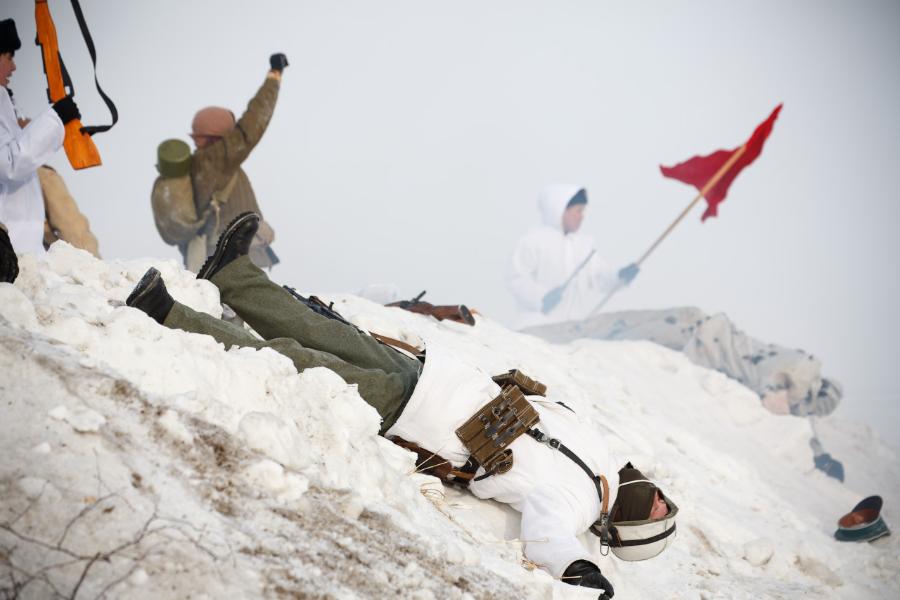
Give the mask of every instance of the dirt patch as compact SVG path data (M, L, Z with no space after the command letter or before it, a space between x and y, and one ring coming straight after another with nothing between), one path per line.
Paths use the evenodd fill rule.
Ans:
M703 531L695 526L691 525L687 528L693 533L694 533L704 548L707 552L716 556L723 556L713 545L709 539Z
M294 598L341 598L352 594L372 598L421 596L440 598L462 597L465 593L480 599L528 597L528 590L503 579L476 565L451 564L424 540L416 537L397 525L390 516L366 510L354 521L339 511L347 497L347 493L313 488L306 495L311 507L303 513L277 508L273 510L283 521L278 540L304 540L291 551L288 565L270 567L266 573L267 593ZM264 545L250 550L257 556L274 557L277 553ZM324 579L343 592L322 592Z

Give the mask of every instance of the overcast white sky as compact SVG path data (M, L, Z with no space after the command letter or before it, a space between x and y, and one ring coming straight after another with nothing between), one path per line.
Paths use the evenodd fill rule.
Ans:
M657 166L740 144L780 101L786 104L761 157L737 179L717 218L700 225L700 207L659 247L631 288L609 303L615 309L695 305L709 312L724 311L745 331L762 340L811 350L846 388L839 414L868 422L891 440L900 427L897 369L900 197L900 3L895 1L691 2L356 1L300 2L183 1L127 2L81 0L98 49L100 81L119 106L121 121L112 132L96 137L105 166L75 174L61 152L55 161L92 223L106 258L178 255L157 237L149 203L157 144L167 137L186 137L192 114L203 105L220 104L240 113L264 77L270 52L284 51L290 59L276 113L267 135L245 165L265 214L277 231L275 279L312 292L353 291L370 282L393 282L409 297L427 288L428 299L440 303L464 302L504 322L514 306L501 281L507 254L522 231L538 223L536 196L547 182L585 184L591 199L584 229L596 237L599 250L613 265L634 261L693 197L693 189L660 176ZM5 2L0 17L15 17L23 43L11 85L22 110L33 115L46 107L43 76L35 39L32 1ZM74 80L84 123L109 121L91 80L90 62L68 1L50 0L63 54Z

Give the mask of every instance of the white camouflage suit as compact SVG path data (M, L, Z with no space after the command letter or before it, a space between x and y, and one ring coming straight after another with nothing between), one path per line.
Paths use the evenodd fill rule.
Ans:
M599 518L601 506L596 487L585 471L560 452L523 434L508 447L513 451L514 464L510 471L472 482L468 488L477 497L506 503L522 514L520 539L525 540L525 556L558 579L575 560L586 560L597 563L578 538ZM440 455L459 468L468 460L469 454L454 431L501 391L490 375L461 355L434 343L427 344L428 356L422 373L410 399L396 423L386 433L387 437L398 436ZM541 417L537 427L548 436L557 438L587 464L595 474L604 474L609 484L608 507L612 508L618 485L618 469L600 432L583 425L572 411L543 397L528 397Z
M37 171L62 145L65 131L62 121L53 109L49 107L24 128L20 128L9 93L5 88L0 88L0 160L0 222L6 226L13 247L17 253L31 253L40 254L44 252L43 242L45 213L44 201Z
M842 388L839 383L822 375L822 364L816 357L803 350L787 348L752 338L739 329L723 313L708 315L693 306L666 309L626 311L600 314L580 322L562 323L531 328L527 332L552 342L564 343L581 338L616 340L648 340L684 353L693 363L722 372L756 392L770 409L770 402L784 402L791 414L802 416L825 416L833 411L842 398Z
M582 188L570 185L552 185L542 190L538 202L543 224L525 234L518 242L509 260L506 277L507 286L515 298L520 312L515 327L520 328L550 323L584 319L618 281L618 275L596 252L568 286L559 304L546 314L541 313L542 300L548 292L564 283L595 248L593 237L577 232L563 233L562 216L569 202Z

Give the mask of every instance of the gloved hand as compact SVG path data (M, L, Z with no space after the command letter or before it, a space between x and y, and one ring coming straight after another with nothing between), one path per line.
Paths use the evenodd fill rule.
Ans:
M824 472L829 476L844 482L844 469L842 463L833 458L827 453L814 455L814 463L816 468Z
M568 566L563 575L562 581L569 584L579 586L589 587L604 590L600 596L600 600L614 597L614 589L610 582L602 575L600 570L597 566L590 562L585 560L577 560Z
M76 104L72 96L66 96L53 104L52 108L56 111L64 125L75 119L80 119L81 115Z
M625 284L629 284L638 274L640 269L636 263L632 263L619 270L618 276Z
M4 229L0 228L0 282L13 283L19 273L17 257L7 233Z
M565 288L563 286L559 286L550 290L550 291L546 293L542 300L542 306L541 311L543 314L547 314L557 306L561 300Z
M289 64L286 55L282 53L276 53L271 55L269 60L270 64L271 70L281 73L285 67L289 66Z

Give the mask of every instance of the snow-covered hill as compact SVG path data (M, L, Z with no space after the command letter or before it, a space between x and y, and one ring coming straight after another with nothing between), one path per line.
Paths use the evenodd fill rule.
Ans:
M159 267L174 297L196 309L219 315L217 289L166 261L102 262L59 242L44 258L23 257L16 285L0 284L0 594L4 597L215 598L225 597L596 598L596 592L564 585L522 562L517 513L499 504L482 501L415 472L412 455L377 436L377 414L333 372L318 368L297 374L289 360L270 350L226 349L208 337L166 329L122 302L149 265ZM630 564L597 555L602 570L616 585L616 598L895 598L900 596L900 560L896 535L868 544L841 545L832 538L836 520L863 496L878 493L886 497L885 520L894 524L900 479L896 455L865 426L827 419L819 425L826 448L845 463L845 486L813 469L807 422L766 413L753 393L718 373L696 367L679 354L649 343L581 341L560 347L509 331L483 316L474 329L388 308L348 295L332 295L338 310L361 327L414 342L424 335L478 357L488 372L517 367L548 384L550 398L564 400L606 437L621 462L628 458L659 483L680 507L678 536L672 548L654 560Z

